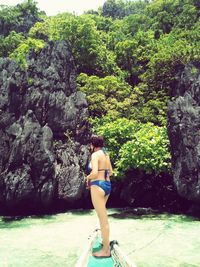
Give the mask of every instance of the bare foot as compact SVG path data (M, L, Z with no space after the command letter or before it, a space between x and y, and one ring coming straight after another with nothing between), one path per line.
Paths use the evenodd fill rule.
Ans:
M106 250L101 250L99 251L98 251L92 254L94 257L100 258L104 258L111 257L111 255L110 250L104 251Z

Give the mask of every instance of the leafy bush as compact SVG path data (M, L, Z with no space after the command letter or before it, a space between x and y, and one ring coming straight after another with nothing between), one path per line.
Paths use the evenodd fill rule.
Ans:
M123 176L124 173L129 170L138 168L148 173L157 172L155 173L165 172L169 172L171 169L170 161L171 157L169 150L169 142L166 127L160 127L156 126L151 123L142 124L137 121L129 120L125 118L118 119L114 122L111 117L106 116L100 119L96 119L93 123L93 129L95 133L99 134L104 136L106 143L108 149L112 160L114 164L116 173L118 173L118 176Z
M97 117L101 117L107 114L112 114L113 118L122 117L129 117L131 113L131 107L137 103L137 95L132 92L131 86L117 77L113 76L107 76L104 78L100 78L96 76L89 76L82 73L77 77L78 89L86 94L89 105L90 114L92 118Z
M39 38L43 35L47 36L51 40L65 40L69 43L72 52L74 56L76 65L78 69L78 72L83 72L89 74L93 74L100 75L105 74L109 75L115 72L120 72L120 70L117 66L115 60L115 56L113 52L107 49L106 45L105 45L101 36L101 31L97 30L96 22L91 15L87 15L75 16L71 14L67 13L63 13L53 17L48 18L42 23L36 23L34 27L30 30L29 35L34 38Z
M135 121L131 121L125 118L120 118L115 120L111 117L106 116L100 119L95 119L93 123L93 131L99 134L104 136L106 144L110 153L110 155L114 163L119 157L119 152L122 146L128 141L132 140L134 135L140 128L141 127L139 123Z
M19 45L25 41L25 37L20 33L16 33L15 31L11 31L9 35L8 36L4 38L2 35L0 38L0 57L6 57L16 49Z
M157 172L155 173L166 172L170 172L170 160L169 145L169 141L167 137L167 132L165 127L161 127L155 126L151 123L147 123L142 125L140 129L134 134L132 139L124 144L121 148L119 152L119 158L116 163L117 168L122 172L132 169L137 168L144 170L148 173Z
M27 65L26 56L28 53L30 49L34 49L35 52L37 52L41 50L44 46L44 41L30 38L29 37L26 41L21 44L10 54L10 58L16 60L23 69L27 68Z

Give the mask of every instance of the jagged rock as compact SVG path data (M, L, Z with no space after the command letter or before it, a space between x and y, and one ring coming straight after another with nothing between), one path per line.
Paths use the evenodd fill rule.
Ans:
M66 204L81 197L83 190L83 170L88 157L87 142L89 134L88 125L88 112L86 99L84 94L76 91L76 73L73 58L65 41L59 42L50 42L37 54L32 51L27 57L27 62L28 66L27 70L21 70L19 66L12 60L5 58L0 60L0 132L1 136L0 145L0 212L33 212L52 209L56 209L56 205L57 201L61 201Z
M69 52L69 49L67 43L63 41L59 42L50 42L37 56L33 51L28 58L29 65L28 70L28 80L30 85L23 99L22 112L31 107L31 108L42 126L47 122L49 126L53 131L56 136L63 135L63 132L68 131L72 135L77 136L81 141L82 137L81 133L84 133L85 119L88 115L87 107L87 103L83 93L76 91L76 85L75 81L76 77L75 68L72 56Z
M43 187L47 188L45 194L48 195L49 205L53 199L54 170L53 165L55 157L52 151L53 134L51 130L48 126L41 127L31 110L29 110L25 116L21 116L18 121L15 122L10 126L5 129L9 143L8 156L7 162L5 159L4 169L0 177L4 182L4 187L1 193L3 195L5 205L10 208L18 206L25 201L29 200L33 203L39 203L41 205L47 201L47 198L43 201L41 194ZM1 157L3 158L4 153Z
M58 188L58 200L67 200L72 201L76 200L80 198L85 187L84 178L84 173L80 171L83 170L86 164L88 156L88 149L85 145L80 146L79 143L73 143L70 139L65 145L60 144L56 151L57 159L55 167L58 181L59 181ZM71 179L72 176L75 179Z
M182 71L177 75L178 83L175 89L173 88L174 99L169 103L168 110L168 133L170 141L172 160L173 178L179 194L185 198L196 202L200 202L200 66L192 64L188 64L183 71Z

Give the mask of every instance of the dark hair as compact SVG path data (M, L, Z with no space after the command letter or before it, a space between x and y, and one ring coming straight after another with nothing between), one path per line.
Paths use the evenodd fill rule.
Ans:
M95 147L104 147L105 143L104 145L104 140L103 136L96 135L92 135L90 139L90 143Z

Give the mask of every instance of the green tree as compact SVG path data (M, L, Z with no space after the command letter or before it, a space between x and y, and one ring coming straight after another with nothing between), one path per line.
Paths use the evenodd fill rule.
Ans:
M129 120L126 118L117 118L116 120L111 117L107 116L103 117L95 120L93 124L93 131L96 133L104 136L107 148L108 148L110 155L114 163L119 159L119 152L122 146L127 142L132 140L135 133L140 129L141 125L138 121Z
M16 49L19 45L25 41L25 37L20 33L16 33L15 31L11 31L9 35L8 36L4 38L2 35L0 38L0 57L6 57Z
M170 165L171 158L169 150L169 142L166 127L158 127L151 123L140 123L135 120L129 120L125 118L120 118L115 120L106 116L96 120L94 125L93 130L96 133L104 136L106 144L106 146L113 161L114 167L116 172L118 176L123 177L124 173L129 170L138 168L148 173L153 173L167 172L171 171L171 163Z
M44 46L45 45L44 41L30 38L29 38L22 43L10 54L10 58L14 59L20 65L22 69L26 69L27 67L26 55L27 55L30 49L32 49L36 52L40 51Z
M54 17L48 18L42 23L37 23L30 31L30 36L34 38L38 38L38 36L44 35L48 36L49 40L67 40L71 48L71 50L74 56L76 65L79 73L84 72L88 74L105 75L111 74L115 72L120 71L116 64L115 60L115 56L113 52L107 49L106 45L103 41L101 35L101 31L97 30L96 22L92 19L90 15L75 16L71 14L67 14L63 13L65 14L60 14Z
M116 165L119 171L124 172L129 170L138 168L144 170L148 173L156 172L157 174L161 172L169 172L171 168L170 161L171 158L169 150L169 141L167 136L167 132L165 127L161 127L155 126L151 123L147 123L142 125L140 129L135 133L131 141L127 141L121 148L119 152L119 158L116 163Z
M140 79L140 75L144 73L146 71L147 67L147 63L148 63L151 56L155 51L155 46L154 33L151 31L146 32L140 31L139 30L134 37L134 38L124 40L126 41L119 42L116 44L115 51L117 59L117 62L121 69L127 71L129 75L128 81L132 86L136 85L141 81Z
M100 78L96 76L88 76L82 73L77 79L78 89L85 93L86 93L87 98L89 105L90 116L93 118L97 117L100 118L107 114L113 118L122 117L124 116L128 118L131 114L131 107L138 102L137 95L132 92L132 87L125 82L121 81L118 77L112 76L107 76L104 78Z
M113 20L110 18L104 17L98 14L91 14L87 16L90 17L94 22L95 20L96 28L99 32L100 31L108 32L113 23Z
M163 90L169 95L174 94L171 91L176 83L176 74L178 70L184 67L184 65L191 61L199 61L200 49L200 40L199 23L197 23L192 29L187 31L177 30L172 31L169 35L162 35L157 44L157 52L149 58L148 68L146 72L142 76L141 74L141 79L149 85L150 90L158 91Z
M106 17L111 17L116 19L117 18L121 18L125 16L124 7L124 2L120 0L116 1L117 0L107 0L104 4L102 8L102 15Z
M141 13L149 2L148 0L144 1L140 0L134 1L113 0L107 0L104 4L102 8L102 15L106 17L111 17L114 19L122 19L122 18L131 14Z
M27 0L22 3L15 6L10 6L0 5L0 33L5 36L9 35L11 31L27 33L29 29L33 26L35 22L41 20L41 15L45 13L44 12L40 12L34 0Z
M152 29L160 31L161 29L162 33L168 33L175 27L188 28L188 29L198 21L199 15L199 9L194 0L154 0L151 4L146 6L144 13L152 19L151 28Z

